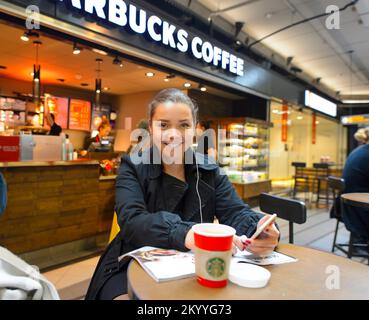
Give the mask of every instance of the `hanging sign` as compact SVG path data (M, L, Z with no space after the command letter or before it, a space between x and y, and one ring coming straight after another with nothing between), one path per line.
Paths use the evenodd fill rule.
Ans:
M282 108L282 142L283 142L287 143L288 137L288 112L289 110L288 105L283 105Z
M317 123L317 118L315 113L313 113L312 118L312 144L315 145L316 143Z
M119 0L53 0L56 2L64 2L72 10L77 11L82 15L86 15L92 17L100 22L102 21L115 27L124 28L136 34L143 35L142 39L149 39L155 42L160 43L170 49L189 54L197 59L206 63L223 69L237 76L244 76L244 60L241 58L205 40L198 36L190 37L189 32L172 24L156 15L149 15L146 10L140 8L133 4L128 4L127 1Z

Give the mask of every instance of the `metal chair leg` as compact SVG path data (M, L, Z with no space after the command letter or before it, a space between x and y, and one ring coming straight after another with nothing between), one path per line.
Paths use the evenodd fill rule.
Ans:
M333 244L331 253L332 251L332 254L335 250L337 236L338 232L339 224L339 220L337 219L336 227L335 230Z
M317 180L317 197L316 202L317 206L319 204L320 196L320 191L321 185L320 180Z
M353 250L353 240L352 233L350 233L349 245L348 249L348 253L347 257L350 259L352 258Z

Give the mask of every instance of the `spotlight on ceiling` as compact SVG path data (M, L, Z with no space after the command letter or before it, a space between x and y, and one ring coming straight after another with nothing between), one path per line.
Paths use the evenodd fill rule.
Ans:
M207 89L204 85L200 84L199 87L200 91L205 92L207 91Z
M150 78L150 77L154 77L155 75L155 73L151 72L147 72L145 75Z
M115 57L113 61L113 64L118 66L122 68L123 67L123 63L122 60L117 57Z
M164 80L166 82L168 82L172 79L176 77L175 74L169 74L169 76L168 74Z
M184 87L189 88L191 87L191 83L187 82L185 84L184 82Z
M295 57L289 56L291 57L287 57L286 61L286 65L289 66L290 66L294 58Z
M316 84L319 84L321 82L322 78L320 77L319 77L314 80Z
M27 42L31 39L29 38L39 38L39 33L36 32L31 30L27 30L29 31L26 31L21 35L20 39L25 42Z
M108 53L104 51L99 49L93 48L92 51L96 53L101 55L106 56L108 55Z
M243 22L237 21L239 22L235 22L235 37L236 39L244 26L246 24Z
M291 67L290 71L294 73L295 74L304 72L303 71L303 70L297 67Z
M82 49L78 47L76 43L74 43L73 50L73 54L75 55L79 55L81 53Z

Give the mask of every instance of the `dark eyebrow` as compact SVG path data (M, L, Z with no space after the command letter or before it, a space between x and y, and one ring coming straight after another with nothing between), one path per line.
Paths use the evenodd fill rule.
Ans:
M178 121L180 122L189 122L191 120L189 119L185 119L183 120Z
M157 120L154 121L161 122L171 122L169 120L161 119Z

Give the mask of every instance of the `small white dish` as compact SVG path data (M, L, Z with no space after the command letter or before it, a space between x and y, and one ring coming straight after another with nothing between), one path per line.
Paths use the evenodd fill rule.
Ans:
M232 261L230 268L229 279L231 282L240 286L250 288L261 288L266 286L270 280L271 274L268 270L262 267L254 265L247 263L241 262L237 261Z

